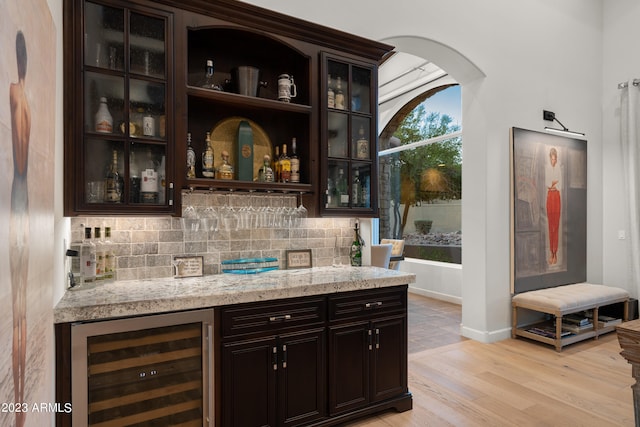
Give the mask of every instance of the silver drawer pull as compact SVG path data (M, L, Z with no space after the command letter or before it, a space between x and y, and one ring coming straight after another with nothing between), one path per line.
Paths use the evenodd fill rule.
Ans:
M288 315L274 316L273 316L269 318L270 322L272 322L284 320L289 320L293 317L291 315L287 314Z
M382 306L383 303L381 301L377 301L379 302L367 303L365 305L366 308L371 308L378 307Z

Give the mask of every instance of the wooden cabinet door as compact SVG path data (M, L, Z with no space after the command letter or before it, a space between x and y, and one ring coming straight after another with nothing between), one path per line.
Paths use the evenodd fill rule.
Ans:
M369 401L369 376L369 348L372 338L369 334L369 322L360 322L358 323L329 327L329 408L330 416L365 406Z
M374 349L371 353L371 398L372 402L384 400L408 392L407 379L407 337L406 316L400 316L394 318L373 322L371 330L373 335Z
M276 376L278 371L277 346L275 338L270 338L238 341L224 344L222 352L222 393L223 425L229 427L244 426L248 427L269 426L276 426Z
M326 416L326 333L324 328L307 332L287 334L279 337L278 400L278 412L279 426L290 426L304 424Z

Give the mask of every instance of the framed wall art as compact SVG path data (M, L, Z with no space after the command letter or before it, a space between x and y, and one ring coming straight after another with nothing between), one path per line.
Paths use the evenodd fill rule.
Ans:
M516 128L510 128L511 186L511 290L513 294L565 284L584 282L586 278L587 208L587 144L584 140Z

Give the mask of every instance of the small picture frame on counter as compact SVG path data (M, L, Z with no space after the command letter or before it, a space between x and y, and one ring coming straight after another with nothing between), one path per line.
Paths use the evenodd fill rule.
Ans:
M286 250L286 269L291 269L312 268L312 253L311 249L306 249L302 250Z
M177 256L173 258L174 274L174 278L198 277L203 276L203 256Z

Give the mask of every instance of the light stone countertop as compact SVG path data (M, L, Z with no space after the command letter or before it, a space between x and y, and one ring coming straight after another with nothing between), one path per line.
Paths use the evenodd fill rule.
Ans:
M64 295L54 309L54 322L59 323L110 319L115 318L195 309L251 302L318 295L357 290L396 286L415 282L415 274L374 267L345 267L317 267L295 270L278 270L249 275L229 274L220 274L189 278L167 278L112 282L87 288L69 289Z

